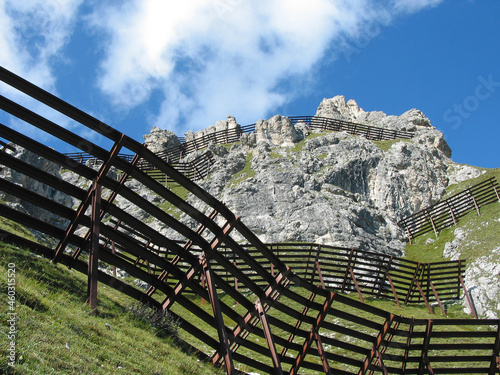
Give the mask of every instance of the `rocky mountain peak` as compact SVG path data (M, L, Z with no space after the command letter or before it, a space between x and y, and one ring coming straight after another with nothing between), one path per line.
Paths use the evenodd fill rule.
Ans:
M420 127L431 127L431 121L419 110L415 109L411 109L399 116L389 116L383 112L379 111L373 111L367 112L358 106L355 100L351 99L346 102L345 96L339 95L332 98L324 99L317 108L316 116L339 119L341 120L366 124L390 129L408 131L415 131Z

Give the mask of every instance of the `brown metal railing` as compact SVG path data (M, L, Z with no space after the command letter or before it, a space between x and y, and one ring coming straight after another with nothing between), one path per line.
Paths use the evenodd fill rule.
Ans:
M189 178L193 178L197 181L197 176L201 176L206 177L205 173L196 172L195 169L205 168L199 165L191 163L184 163L179 160L191 153L207 148L211 143L216 144L225 144L239 142L242 134L255 132L256 123L244 126L237 125L237 127L208 133L201 135L195 135L195 138L186 142L184 138L179 138L182 142L177 146L172 147L156 154L161 158L175 166L177 169L187 173ZM397 139L408 139L413 137L416 133L403 131L386 129L367 125L354 123L336 119L314 116L293 116L289 117L293 124L303 123L309 128L324 131L344 131L350 134L361 136L374 141ZM75 161L84 164L95 159L88 153L76 152L78 153L66 153L65 155ZM123 154L117 156L128 161L132 160L133 155ZM142 164L143 170L150 170L153 168L145 162ZM213 161L210 157L208 160Z
M59 219L57 225L31 216L19 208L0 203L0 215L44 234L49 241L45 244L29 241L5 230L0 230L0 239L17 244L88 275L89 281L89 300L93 308L98 308L95 297L99 283L104 283L133 298L161 309L168 309L186 333L187 344L202 352L216 365L222 366L227 374L236 374L240 365L265 374L331 374L364 374L373 372L393 374L456 373L495 374L499 372L500 324L499 319L414 319L401 317L363 303L328 287L337 285L341 290L373 296L379 292L383 296L388 285L378 279L391 276L398 296L404 297L404 289L410 302L417 294L432 297L426 282L431 279L437 291L440 284L433 275L434 266L411 264L337 248L325 250L325 262L310 245L300 254L307 254L307 267L301 268L284 250L300 251L295 245L265 245L225 206L176 169L139 143L72 106L0 67L0 80L112 141L113 147L107 151L1 95L0 109L6 114L55 136L69 145L88 151L103 163L97 171L0 123L1 138L74 172L89 182L86 188L75 186L13 156L11 152L0 152L0 164L74 198L77 207L68 207L1 178L0 190L18 199L49 211ZM136 166L142 159L192 193L188 202ZM120 269L149 285L145 290L104 272L105 267ZM157 203L164 201L176 207L189 219L182 222L166 213ZM118 156L124 147L135 154L129 162ZM141 195L129 187L130 178L142 184ZM157 224L170 228L168 235L155 229ZM107 174L111 167L120 172L117 179ZM403 279L406 286L396 290L398 279ZM132 214L133 207L140 211L141 220ZM440 275L448 265L437 265ZM370 269L368 263L377 262L381 265ZM202 306L200 300L206 301L211 309ZM358 288L351 286L355 277ZM89 263L84 253L94 260Z
M458 220L471 211L476 210L480 215L480 208L496 201L500 202L499 187L498 183L495 178L490 178L468 188L457 194L407 217L400 221L399 224L405 231L407 237L410 241L416 237L434 231L436 238L441 230L457 224Z

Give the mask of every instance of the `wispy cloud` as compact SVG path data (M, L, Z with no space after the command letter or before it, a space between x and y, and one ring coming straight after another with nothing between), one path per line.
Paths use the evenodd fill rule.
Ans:
M70 39L78 7L83 0L0 0L0 64L33 82L49 89L54 89L56 80L53 71L52 65L55 59L60 59L64 58L61 53L63 48Z
M93 26L101 29L106 34L105 51L106 55L101 66L103 72L98 85L119 105L135 106L147 100L153 93L163 98L162 104L152 120L156 126L173 128L182 122L182 130L199 128L228 114L236 115L240 119L255 119L294 98L293 85L285 85L293 90L284 92L281 83L300 78L302 86L311 82L311 72L327 52L335 54L341 51L333 47L336 41L357 37L371 23L375 23L382 17L387 18L387 13L414 12L438 1L387 1L384 8L369 0L342 1L322 0L301 1L297 0L278 0L263 2L251 2L235 0L195 0L175 3L158 0L142 0L115 7L103 6L92 15Z
M57 80L54 70L54 61L65 58L63 51L72 34L76 17L84 18L101 41L101 56L98 86L106 94L117 109L132 108L146 102L153 96L156 108L150 108L152 125L174 129L178 132L204 127L230 113L243 121L254 121L298 96L302 89L313 86L315 69L325 57L330 61L342 52L347 40L355 40L364 34L371 25L386 26L399 14L409 14L437 4L442 0L386 0L382 2L367 0L274 0L263 2L254 2L239 0L192 0L181 2L167 2L160 0L138 0L107 3L92 2L86 5L88 15L80 14L82 0L0 0L0 64L54 92Z
M51 92L56 92L57 75L54 71L54 63L66 59L63 49L70 39L72 32L78 8L82 0L0 0L0 65ZM30 109L67 127L75 126L73 122L18 92L0 84L0 92ZM39 140L46 141L53 138L18 120L7 118L3 118L10 126Z
M438 5L445 0L393 0L393 8L396 12L409 13L415 13L420 11L426 8L434 7Z

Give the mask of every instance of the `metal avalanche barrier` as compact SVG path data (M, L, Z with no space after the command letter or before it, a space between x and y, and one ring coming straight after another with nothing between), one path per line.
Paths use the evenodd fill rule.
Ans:
M437 239L439 231L457 224L458 220L475 209L480 216L480 208L494 202L500 202L499 185L494 177L478 183L452 196L402 219L398 224L403 228L410 243L416 237L433 231Z
M29 109L6 97L0 96L1 113L58 138L60 142L90 154L100 162L96 170L1 123L0 136L4 145L0 154L0 164L73 198L77 206L68 207L4 179L0 179L0 190L57 216L67 224L59 226L28 215L5 204L0 204L0 215L44 234L46 243L35 243L1 230L0 240L17 244L88 275L89 304L97 309L98 282L106 284L137 300L168 311L180 322L180 328L188 334L186 341L194 350L224 369L227 374L240 373L239 369L266 374L495 374L500 372L500 321L479 319L415 319L399 316L371 306L347 295L394 298L407 303L413 299L454 298L458 296L462 265L435 265L406 263L400 259L348 249L321 247L311 244L264 244L224 205L171 165L138 142L6 70L0 68L0 81L38 101ZM32 111L43 105L84 126L86 135L90 132L105 138L112 146L104 148ZM75 174L86 183L76 186L16 157L14 150L20 147ZM189 201L139 167L140 163L148 163L191 194ZM130 284L104 270L115 267L144 282L147 288ZM451 267L455 283L441 285L434 273L436 267L442 274L445 267ZM149 220L140 220L131 213L138 210ZM190 219L181 222L176 212L180 212ZM298 262L293 252L300 253L305 262ZM155 229L159 223L169 230L160 232ZM134 155L124 159L121 154Z

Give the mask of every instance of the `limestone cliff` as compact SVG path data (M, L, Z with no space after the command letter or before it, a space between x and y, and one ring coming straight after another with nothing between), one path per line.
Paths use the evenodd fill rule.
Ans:
M400 116L388 116L381 112L365 112L352 100L346 102L343 96L323 100L318 109L316 116L343 119L398 130L416 131L414 139L377 142L343 132L314 132L308 136L309 129L302 123L293 124L288 118L279 115L257 122L254 134L247 135L227 152L222 146L213 146L217 161L208 180L201 183L204 188L223 201L252 229L266 242L309 241L400 254L405 246L404 235L396 224L402 217L439 201L447 187L449 179L447 173L451 152L442 135L419 110L411 110Z

